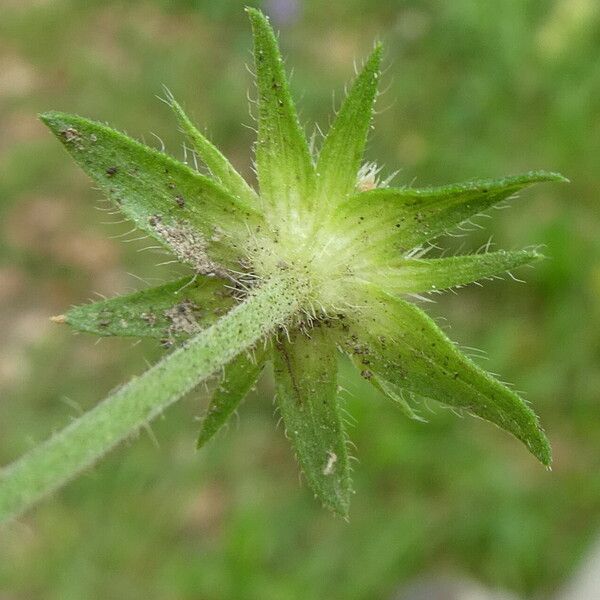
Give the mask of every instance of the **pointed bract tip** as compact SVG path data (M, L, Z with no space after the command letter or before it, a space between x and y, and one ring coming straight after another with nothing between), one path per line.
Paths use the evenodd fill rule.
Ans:
M172 107L177 106L179 106L173 94L169 88L164 84L163 83L162 87L164 94L164 99L168 105Z
M379 71L379 67L382 59L383 49L383 45L379 40L374 43L373 49L366 62L364 66L370 66L371 68L375 67L375 70Z
M260 10L253 7L246 7L246 12L249 18L255 39L257 35L267 34L267 36L273 35L274 37L275 34L268 15L267 15Z
M555 182L570 183L570 181L568 178L557 172L547 171L540 171L536 174L538 174L541 181Z
M268 20L268 17L260 10L254 7L250 6L246 6L244 10L248 14L251 19L262 19L266 21Z
M47 111L38 115L38 118L52 131L56 134L60 128L67 126L74 119L74 115L70 115L66 113L58 111Z
M540 462L545 466L547 470L552 471L552 464L553 460L551 451L549 446L543 450L545 451L539 453L536 455Z
M536 249L532 249L534 250L530 250L524 251L529 259L532 261L543 260L547 258L543 253Z
M49 126L51 121L54 119L57 113L53 111L45 111L47 112L40 113L39 112L38 117L45 125Z
M196 450L199 450L203 448L209 440L211 436L210 435L206 435L206 430L202 429L196 441Z
M329 499L325 502L323 502L323 506L331 511L334 515L338 516L347 521L349 517L349 507L350 503L349 498L337 498L335 504Z
M544 432L538 424L537 429L537 433L534 439L530 438L526 443L530 451L540 462L545 467L549 470L551 467L553 461L552 456L552 452L550 444Z
M50 321L54 323L62 324L66 323L66 316L62 314L60 315L58 315L50 317Z
M58 119L72 118L76 116L62 111L51 110L47 111L38 114L39 119L46 123L54 121Z
M381 73L381 64L383 60L383 46L379 43L375 48L371 56L371 60L374 66L374 70L376 74L376 77L379 77Z
M373 48L373 54L376 54L381 55L384 45L383 47L383 42L380 40L375 40Z

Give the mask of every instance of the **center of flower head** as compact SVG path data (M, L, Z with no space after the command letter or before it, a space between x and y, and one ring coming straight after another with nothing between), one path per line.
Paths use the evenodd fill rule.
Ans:
M284 271L305 282L309 290L307 301L311 310L326 314L342 310L348 303L347 286L352 276L353 251L348 239L335 229L330 219L324 216L318 223L314 216L293 214L274 219L254 237L249 255L252 270L263 281Z

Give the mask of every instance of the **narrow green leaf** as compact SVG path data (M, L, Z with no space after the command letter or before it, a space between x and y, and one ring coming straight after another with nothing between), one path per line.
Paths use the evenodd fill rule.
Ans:
M368 281L395 293L409 293L432 292L467 284L483 278L489 278L544 257L536 250L522 250L520 251L501 251L470 255L435 259L401 259L392 261L392 266L375 268L358 275Z
M41 119L53 132L80 166L139 228L166 246L181 260L189 264L199 273L221 272L220 264L234 268L245 258L245 241L249 235L249 229L260 224L260 218L247 203L233 196L219 184L187 167L169 156L148 147L104 125L80 117L54 112L42 114Z
M373 289L359 315L349 316L350 329L346 347L349 354L360 353L360 357L368 357L368 366L362 374L367 378L372 374L419 396L435 400L443 404L461 409L494 423L525 443L529 449L545 466L551 463L550 447L535 415L519 396L484 371L463 355L428 316L415 306Z
M201 448L218 432L256 383L264 367L265 361L265 351L261 349L256 349L254 357L250 358L245 354L239 355L226 366L212 397L202 422L196 448Z
M373 52L354 81L351 89L344 101L324 141L317 161L318 185L318 199L329 204L340 202L356 190L357 176L363 155L372 118L374 102L376 97L382 50L381 44L377 44Z
M256 151L256 164L261 196L269 206L276 207L297 209L309 200L309 195L314 189L315 172L305 135L299 123L295 107L290 94L282 60L275 35L267 19L258 9L246 8L251 22L254 39L254 54L258 100L258 137Z
M345 434L337 398L337 361L335 344L325 329L315 328L310 331L310 337L299 332L291 333L291 340L278 343L274 352L274 364L278 404L288 436L291 440L299 462L310 486L317 496L328 508L345 517L348 511L351 489L350 476Z
M563 176L552 172L537 171L497 180L481 180L447 186L418 189L404 188L382 188L355 194L337 209L334 222L344 229L348 246L356 248L360 255L385 264L390 257L397 257L459 225L470 218L511 196L523 188L538 182L567 181Z
M252 206L257 206L259 201L256 193L236 170L230 162L194 125L178 102L168 93L167 100L174 112L180 127L190 140L194 150L210 171L231 194L242 199Z
M75 307L59 319L78 330L102 336L126 336L159 338L170 344L175 341L184 339L210 325L234 306L235 302L230 288L226 287L226 282L219 278L196 276L179 279L169 283L130 294Z

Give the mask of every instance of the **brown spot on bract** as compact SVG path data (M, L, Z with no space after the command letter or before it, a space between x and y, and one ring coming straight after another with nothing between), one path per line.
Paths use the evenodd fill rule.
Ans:
M81 138L79 131L72 127L70 127L60 131L60 134L66 142L74 142L80 140Z
M170 225L164 224L159 215L155 215L149 218L150 225L154 227L156 232L168 243L172 250L180 260L187 263L193 267L197 273L207 275L222 274L222 270L209 258L206 252L206 244L200 233L186 224L181 222Z
M191 300L186 299L164 312L164 315L170 323L169 332L175 336L183 334L192 334L199 330L194 311L198 308Z
M148 325L153 326L157 323L157 318L155 314L150 312L145 312L140 315L140 318L148 324Z

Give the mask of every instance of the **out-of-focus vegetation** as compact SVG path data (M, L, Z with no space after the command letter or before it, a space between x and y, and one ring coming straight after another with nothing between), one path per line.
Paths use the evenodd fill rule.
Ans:
M354 500L349 524L319 508L298 480L297 469L274 413L269 380L241 408L240 422L199 454L194 451L196 423L207 399L199 392L178 405L152 428L21 521L0 530L0 597L14 599L144 598L149 599L361 599L390 597L408 578L436 573L464 574L526 595L551 593L567 578L596 534L600 516L600 214L597 190L600 155L600 5L594 0L510 0L499 4L475 1L272 0L261 4L285 34L282 40L304 120L327 126L333 88L339 100L353 60L366 56L377 35L386 43L388 68L368 157L382 159L388 172L401 167L396 183L430 184L548 167L566 174L573 184L536 187L465 238L443 240L444 247L476 249L490 238L504 248L546 243L550 260L522 273L528 283L496 282L439 297L428 309L452 327L452 336L466 346L487 350L481 364L522 389L541 415L555 450L554 470L546 473L517 443L489 425L434 409L427 425L407 421L397 409L376 396L347 367L344 387L356 456ZM157 346L79 336L48 322L48 317L93 295L121 293L173 275L137 242L125 243L115 237L131 228L99 210L99 195L34 116L42 110L60 109L107 121L150 143L182 156L181 140L168 109L155 98L164 83L249 178L252 174L247 99L250 32L241 4L228 0L147 0L143 2L2 0L0 26L0 313L0 463L14 459L161 354Z

